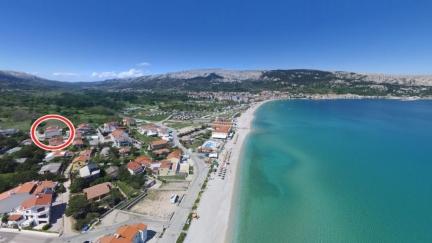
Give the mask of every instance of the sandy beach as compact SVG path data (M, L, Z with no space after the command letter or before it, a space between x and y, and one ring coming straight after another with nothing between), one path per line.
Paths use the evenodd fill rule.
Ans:
M199 219L194 219L188 232L185 242L195 243L210 242L226 242L229 238L229 230L234 193L236 182L238 175L238 171L243 144L248 134L251 130L252 122L254 118L254 114L258 107L268 101L263 101L252 105L249 109L242 113L237 120L237 132L233 139L229 140L225 145L220 157L220 163L218 168L218 172L211 174L209 181L208 186L203 195L200 203L198 207L197 212ZM224 158L228 158L229 163L226 168L226 175L224 179L217 174L223 165Z

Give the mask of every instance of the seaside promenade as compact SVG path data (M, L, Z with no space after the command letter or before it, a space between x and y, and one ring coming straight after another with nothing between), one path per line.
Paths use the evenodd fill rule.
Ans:
M199 218L193 220L186 237L185 242L190 243L215 242L226 242L230 236L229 228L231 224L232 216L234 210L232 206L235 195L236 179L238 175L237 171L239 167L241 153L244 142L248 134L251 130L251 126L254 116L254 114L258 107L265 103L265 101L251 105L251 107L241 114L236 123L236 134L233 139L227 141L221 154L223 158L228 157L225 178L220 177L215 173L211 173L207 187L202 197L199 205L197 211Z

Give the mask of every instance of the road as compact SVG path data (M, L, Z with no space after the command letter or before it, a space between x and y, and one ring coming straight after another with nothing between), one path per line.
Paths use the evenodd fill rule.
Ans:
M162 238L157 242L166 243L172 243L176 241L180 234L196 199L207 176L209 169L208 165L193 152L190 157L194 163L194 173L195 175L189 186L189 187L182 201L167 226L167 228ZM184 154L189 152L179 141L177 134L174 129L170 129L173 131L173 144L182 150Z
M62 242L57 236L38 234L30 232L7 232L1 231L0 234L0 243L22 243L26 242L37 243L55 243Z
M66 203L66 206L69 202L70 196L70 192L69 188L71 183L71 179L69 177L70 171L72 167L72 162L67 168L64 173L64 175L68 180L63 184L66 190L66 192L65 192L60 195L62 202ZM61 236L62 235L72 235L77 233L73 230L73 228L72 217L67 217L64 213L62 220L63 223L62 228L60 231Z

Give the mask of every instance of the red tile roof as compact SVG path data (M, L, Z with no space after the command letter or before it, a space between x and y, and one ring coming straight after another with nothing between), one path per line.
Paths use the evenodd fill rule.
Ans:
M168 154L167 158L169 159L174 158L180 159L182 154L182 151L180 149L176 149L173 151L169 154Z
M84 144L83 139L82 141L81 137L75 137L74 142L73 140L73 145L78 145L79 146Z
M118 228L115 235L105 236L99 239L99 243L131 243L137 234L141 231L145 232L147 230L147 226L146 224L138 223L140 224L129 225L125 225Z
M8 221L18 221L22 219L23 217L22 215L18 214L12 214L8 216Z
M31 194L35 194L43 192L45 189L50 188L54 188L56 184L56 182L46 180L44 181L39 182L37 181L33 181L27 182L0 194L0 201L5 199L11 196L11 195L23 193Z
M153 141L149 144L151 144L151 146L166 145L169 143L165 140L160 139L158 140Z
M101 196L108 194L111 191L112 185L110 182L106 182L104 183L98 184L94 186L87 188L83 190L88 200L100 197Z
M81 162L81 161L84 162L88 162L86 161L90 160L91 155L92 151L93 150L84 150L80 152L79 156L73 159L72 163Z
M143 155L136 157L134 161L135 162L144 166L149 166L151 164L152 160L150 157Z
M35 206L50 205L51 205L52 201L52 194L37 194L24 201L21 205L21 206L23 209L27 209Z
M128 135L126 133L123 129L117 129L115 130L111 133L113 137L117 140L119 140L126 139Z
M52 146L56 146L60 145L64 143L63 137L61 136L55 136L57 137L50 138L49 141L49 145Z
M52 181L46 180L45 180L37 183L36 189L34 191L35 194L44 192L47 189L54 189L57 184L57 183Z
M161 161L160 169L161 168L166 168L171 169L172 164L173 163L167 160L165 160Z
M27 182L17 187L16 193L29 193L29 194L33 192L33 191L36 186L35 182L33 181L29 182Z
M231 125L213 125L213 130L216 132L225 133L229 133L229 132L231 129Z
M168 154L170 152L169 149L165 148L163 149L154 150L153 153L156 155Z
M127 168L133 171L137 171L141 169L143 167L140 164L133 161L132 161L127 164Z

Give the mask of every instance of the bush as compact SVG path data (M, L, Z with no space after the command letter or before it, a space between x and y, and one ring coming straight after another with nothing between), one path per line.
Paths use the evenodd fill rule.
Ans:
M45 224L42 228L42 230L46 231L51 228L52 225L50 224Z
M91 206L89 201L88 201L84 195L76 195L70 198L68 206L65 212L66 216L73 216L75 219L84 218Z
M56 193L65 193L66 191L66 189L62 183L61 183L57 185L55 189Z
M89 186L89 182L86 180L82 178L75 178L72 182L69 188L71 193L77 193L82 191L83 189L88 187Z
M181 232L177 240L176 239L176 243L180 243L184 242L185 239L187 234L185 232Z

